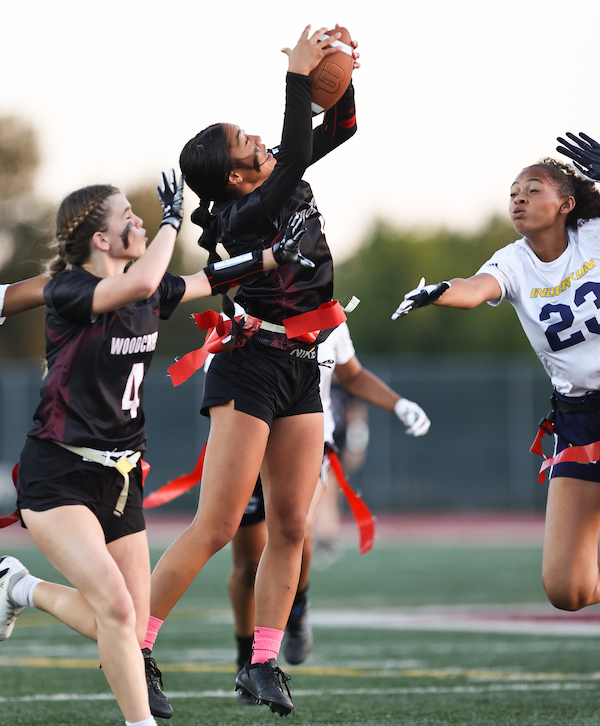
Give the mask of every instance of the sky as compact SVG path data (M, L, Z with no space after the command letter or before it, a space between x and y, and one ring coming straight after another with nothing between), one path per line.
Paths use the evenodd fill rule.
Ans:
M279 0L227 1L171 0L167 3L115 0L87 3L75 0L0 2L3 32L0 48L0 114L14 114L34 125L43 155L36 191L39 197L56 205L69 192L88 183L111 182L126 191L157 181L160 170L176 167L183 143L211 122L232 122L274 146L280 141L287 60L280 48L294 45L306 25L332 27L339 22L359 44L362 67L354 72L358 129L355 137L306 172L326 223L326 233L335 261L344 261L363 242L378 219L402 228L476 230L494 213L506 214L509 186L521 169L546 155L557 156L555 136L583 131L600 140L600 108L596 31L600 18L599 0L522 0L517 4L499 0L369 0L283 2ZM194 194L186 192L186 211L191 213L198 202Z

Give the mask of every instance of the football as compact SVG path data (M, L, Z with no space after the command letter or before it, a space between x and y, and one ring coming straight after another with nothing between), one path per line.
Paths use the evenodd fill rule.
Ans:
M354 65L350 34L346 28L337 28L329 31L319 39L322 40L337 32L341 33L341 37L331 45L337 49L335 53L326 56L310 74L313 79L311 102L313 117L329 109L339 100L346 90L350 82Z

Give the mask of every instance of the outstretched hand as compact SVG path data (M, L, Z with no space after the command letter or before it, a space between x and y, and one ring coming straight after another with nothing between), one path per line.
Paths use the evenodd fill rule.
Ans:
M278 265L296 263L298 263L305 267L314 268L316 264L304 256L300 251L300 242L307 229L303 226L303 218L300 213L296 212L290 219L282 237L279 241L274 244L272 249L274 258Z
M562 137L557 137L557 141L563 146L557 146L557 151L573 160L575 166L582 175L591 180L596 181L600 181L600 144L586 134L582 132L577 136L567 131L566 136L574 143L570 143Z
M413 310L433 303L450 287L450 283L445 281L437 284L425 285L425 278L421 278L418 286L414 289L405 294L403 302L398 307L392 316L392 321L407 314Z
M162 171L161 185L157 187L157 192L163 211L163 218L159 226L159 228L169 223L177 232L181 225L183 210L183 191L184 175L180 177L179 182L177 182L174 170L171 169L168 176Z
M326 56L336 52L336 48L332 47L332 43L341 37L341 33L332 33L326 40L320 40L321 36L327 32L327 28L323 27L310 35L311 26L309 24L302 33L297 43L293 49L286 47L281 50L288 56L289 63L288 68L289 72L305 75L309 75L312 70L318 66L322 59Z

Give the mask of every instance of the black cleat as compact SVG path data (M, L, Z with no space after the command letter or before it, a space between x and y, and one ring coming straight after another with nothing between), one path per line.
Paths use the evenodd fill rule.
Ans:
M163 686L161 672L157 666L155 659L151 655L151 651L147 648L143 648L142 653L144 657L146 678L148 691L150 711L153 716L165 719L170 719L173 714L173 709L168 699L162 690Z
M295 665L303 663L308 656L311 650L313 642L313 638L312 629L309 620L309 601L301 605L295 605L292 609L286 627L283 643L283 653L288 663Z
M236 690L249 697L253 697L256 703L268 705L271 711L283 717L292 712L294 708L289 689L287 685L290 677L279 668L275 659L271 659L267 662L252 664L248 661L236 677ZM287 694L283 692L282 683L285 687Z

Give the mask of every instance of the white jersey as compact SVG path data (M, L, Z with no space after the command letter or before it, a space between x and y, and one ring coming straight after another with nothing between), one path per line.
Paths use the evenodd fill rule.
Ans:
M497 251L477 272L493 275L501 286L502 296L488 303L496 307L504 298L513 305L532 347L542 363L556 390L564 395L577 396L600 389L600 217L584 222L576 231L568 230L568 247L558 259L544 263L534 254L525 237Z
M320 391L324 414L324 438L326 443L333 444L333 437L335 424L331 408L331 386L333 373L336 365L342 365L350 361L355 356L355 351L347 324L344 322L335 329L323 343L319 344L317 357L319 362L320 378Z
M5 321L5 317L1 317L1 316L3 309L4 300L6 291L9 286L10 285L0 285L0 325Z

